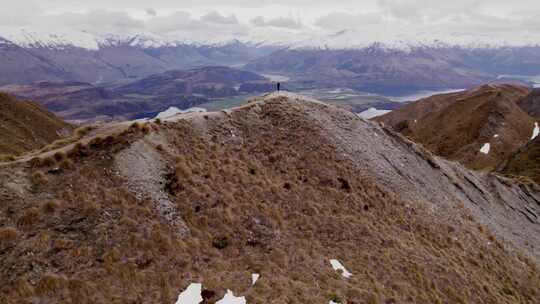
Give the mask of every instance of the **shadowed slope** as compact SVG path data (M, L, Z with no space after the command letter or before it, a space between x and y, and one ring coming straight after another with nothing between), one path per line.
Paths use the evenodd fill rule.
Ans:
M34 149L39 148L55 140L68 135L72 128L71 126L44 109L36 103L25 101L20 101L6 94L0 93L0 154L17 154Z

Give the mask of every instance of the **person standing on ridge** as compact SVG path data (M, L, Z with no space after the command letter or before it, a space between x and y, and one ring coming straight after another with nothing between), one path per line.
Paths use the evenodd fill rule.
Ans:
M279 93L280 89L280 82L277 82L277 90Z

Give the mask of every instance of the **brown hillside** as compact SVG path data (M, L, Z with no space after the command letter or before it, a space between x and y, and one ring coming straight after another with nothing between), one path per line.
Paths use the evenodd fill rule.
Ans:
M340 109L284 93L268 95L239 108L221 112L184 114L162 121L140 124L111 126L58 151L51 151L33 159L0 166L0 267L0 303L175 303L177 295L193 282L202 282L209 303L221 298L227 288L247 298L248 303L326 303L330 300L342 303L538 303L540 299L540 248L535 247L540 238L540 224L528 221L521 211L539 192L534 189L489 175L479 175L433 156L402 137ZM353 275L346 279L330 267L329 259L338 259ZM262 277L251 287L251 273L259 273ZM540 215L540 206L531 205L530 212Z
M7 154L16 155L30 150L39 148L45 145L69 134L72 130L72 126L53 115L34 102L26 101L20 101L6 94L0 93L0 154Z
M538 137L525 146L521 148L518 152L513 155L501 166L500 171L504 174L515 176L522 176L530 178L537 183L540 184L540 137Z
M473 169L492 169L499 163L511 155L530 140L534 126L534 120L518 106L517 102L526 97L529 92L527 88L515 85L494 84L483 86L463 92L439 95L420 100L376 119L402 133L414 141L420 143L435 154L454 160L459 161ZM489 153L485 154L479 150L487 143L491 144Z
M537 119L540 119L540 88L534 88L527 97L521 100L518 104L523 110L531 116Z

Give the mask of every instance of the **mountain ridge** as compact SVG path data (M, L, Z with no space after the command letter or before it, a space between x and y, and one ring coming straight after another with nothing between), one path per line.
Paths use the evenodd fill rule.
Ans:
M29 101L22 101L4 93L0 93L0 154L4 156L8 155L12 157L44 146L69 135L73 130L73 126L63 121L44 109L36 103Z
M494 169L530 140L535 126L535 121L518 104L529 95L529 89L523 86L499 84L491 84L478 87L462 92L438 95L419 100L375 119L391 127L424 146L435 154L464 163L468 167L476 169Z
M107 125L74 143L49 152L32 154L13 163L0 165L0 181L9 178L11 183L0 183L1 208L0 217L12 230L2 230L0 267L3 284L0 289L5 300L20 301L31 299L82 303L109 302L113 299L127 299L140 302L172 302L190 283L201 282L210 301L220 299L228 289L254 303L297 301L313 303L343 302L503 302L521 301L535 303L538 299L540 248L534 246L540 238L538 188L492 174L474 172L435 156L400 135L346 111L284 91L255 98L243 106L219 112L182 114L146 124L126 122ZM68 165L59 169L44 160L63 152ZM353 275L347 278L331 268L331 259L337 259ZM251 275L260 274L259 280L252 286ZM32 256L20 254L33 247Z

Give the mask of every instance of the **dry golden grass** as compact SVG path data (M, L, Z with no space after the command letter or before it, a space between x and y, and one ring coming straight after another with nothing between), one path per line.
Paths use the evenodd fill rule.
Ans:
M40 149L39 152L43 153L62 148L68 145L76 142L97 128L97 126L83 126L85 127L80 127L78 128L74 131L72 136L65 138L57 140L46 146Z
M48 183L48 179L46 175L42 172L40 171L36 171L31 174L31 180L33 184L33 185L38 186L45 185Z
M42 208L43 212L48 213L54 213L60 206L60 202L57 200L50 200L48 201L42 205Z
M55 165L56 165L57 162L55 157L53 156L49 156L44 158L41 160L41 165L45 167L51 167Z
M19 231L14 227L3 227L1 228L0 229L0 244L8 244L13 242L16 241L19 235Z
M81 138L85 136L98 127L94 126L83 126L85 127L80 127L75 130L74 133L76 137Z
M142 124L138 122L135 122L131 124L129 129L133 130L133 131L137 132L141 131L142 125Z
M16 156L8 154L0 154L0 162L11 162L16 160L17 159Z
M33 207L25 210L24 212L18 220L18 225L23 226L31 226L35 224L39 219L40 214L41 214L39 209L35 207Z
M78 157L86 155L88 153L87 150L87 146L80 142L77 142L67 153L68 157L72 158L73 157Z
M66 153L62 151L59 151L55 152L53 156L56 161L56 162L60 162L66 159L67 157Z
M247 297L249 303L327 303L332 299L347 303L538 303L540 278L537 267L531 261L508 252L490 232L470 219L462 208L456 208L455 223L443 222L419 203L413 204L384 189L346 160L300 114L275 104L260 109L264 118L255 126L249 123L237 123L235 132L244 143L228 142L230 135L208 119L212 136L202 136L184 122L162 124L166 134L176 134L169 140L179 157L171 158L165 188L191 233L183 238L168 219L160 215L156 202L146 199L137 199L127 187L124 179L114 173L112 145L104 145L91 151L77 167L52 175L46 191L59 203L53 214L42 214L43 193L8 201L0 206L0 213L8 223L18 223L20 231L15 247L5 252L0 260L0 268L14 270L0 273L0 291L10 302L48 301L54 303L174 303L178 294L192 282L202 282L214 300L220 299L227 288ZM330 258L336 258L354 275L346 280L330 268ZM250 121L250 115L240 112L233 118L238 122ZM261 273L259 281L251 287L250 273ZM42 266L37 273L27 271L37 263ZM32 256L18 254L32 251Z
M53 296L63 288L67 287L67 280L65 277L52 273L45 273L41 278L36 287L36 293L40 295Z
M150 125L147 123L146 122L143 126L142 124L141 131L143 134L147 134L150 133L151 129Z
M74 168L74 163L71 159L67 159L62 160L60 164L60 168L63 170L69 170Z

